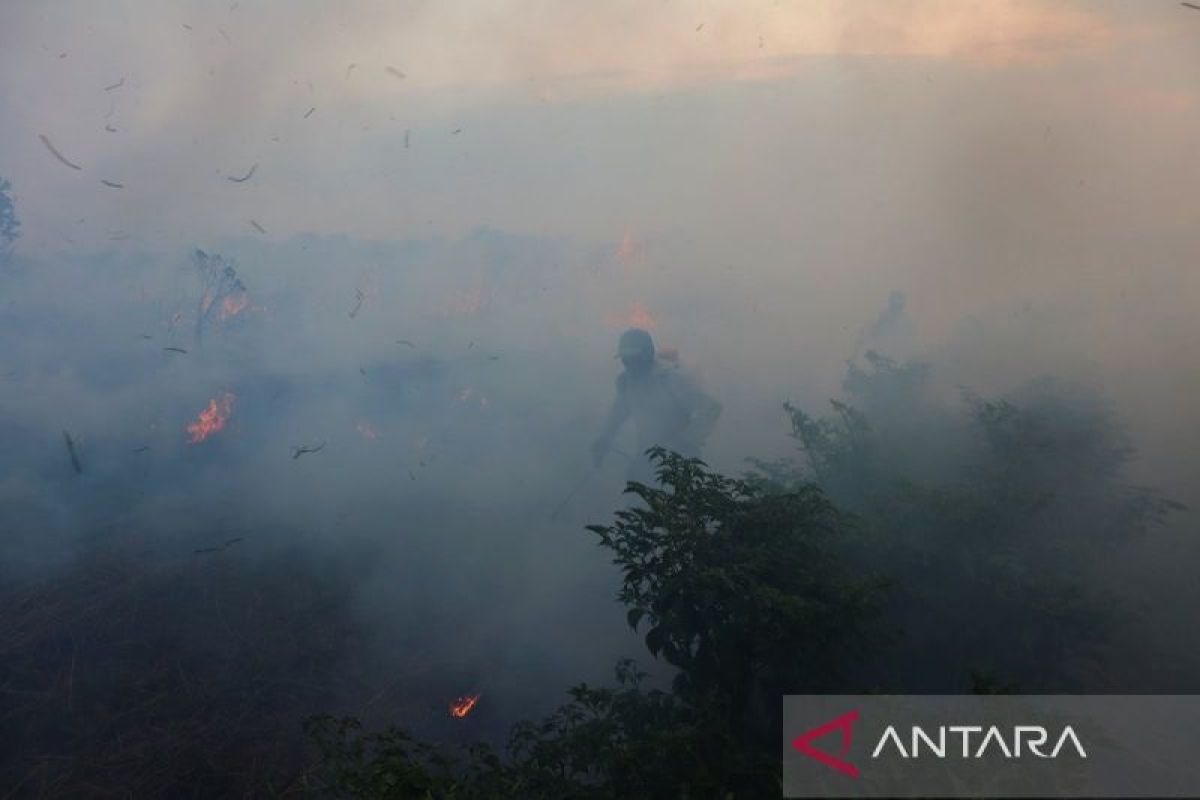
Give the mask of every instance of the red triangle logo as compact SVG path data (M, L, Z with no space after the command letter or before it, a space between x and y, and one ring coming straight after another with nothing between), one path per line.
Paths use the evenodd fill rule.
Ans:
M847 775L857 778L860 774L858 768L848 761L844 760L851 746L853 733L853 723L859 718L859 711L855 710L815 728L793 739L791 745L795 750ZM839 758L812 746L814 740L838 730L842 732L842 746Z

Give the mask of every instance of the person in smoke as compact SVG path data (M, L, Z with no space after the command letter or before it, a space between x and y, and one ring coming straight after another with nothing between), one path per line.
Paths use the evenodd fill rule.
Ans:
M913 355L914 335L913 322L906 309L906 298L905 293L893 290L889 296L887 306L878 316L874 323L861 334L856 345L854 360L864 350L878 352L894 359L907 359Z
M616 395L601 432L591 449L595 464L599 466L612 448L613 441L628 418L633 417L637 434L637 451L631 456L626 479L651 483L654 469L645 455L645 449L658 445L687 457L698 457L721 412L721 405L698 389L675 364L667 365L657 361L653 339L647 331L634 328L625 331L620 337L617 356L625 366L616 383Z

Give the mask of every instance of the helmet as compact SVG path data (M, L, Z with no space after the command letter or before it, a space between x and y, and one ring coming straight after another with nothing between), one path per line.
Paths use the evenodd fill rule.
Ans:
M624 359L653 361L655 353L655 347L651 336L647 331L637 328L632 328L625 331L620 338L616 358Z

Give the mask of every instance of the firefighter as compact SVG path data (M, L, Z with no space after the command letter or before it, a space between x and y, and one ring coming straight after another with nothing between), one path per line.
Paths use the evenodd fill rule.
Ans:
M616 395L599 436L590 448L594 462L598 467L613 447L613 441L626 421L632 417L636 429L637 451L631 456L627 478L645 483L651 483L653 469L644 452L652 446L659 446L687 457L698 457L721 412L721 405L701 391L676 364L666 364L657 359L653 339L646 330L631 328L620 336L617 355L624 367L616 382Z

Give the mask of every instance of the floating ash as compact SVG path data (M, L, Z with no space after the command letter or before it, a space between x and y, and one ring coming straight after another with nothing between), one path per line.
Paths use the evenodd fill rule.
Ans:
M62 433L72 466L76 474L82 474L83 471L74 440L68 431L64 430Z

